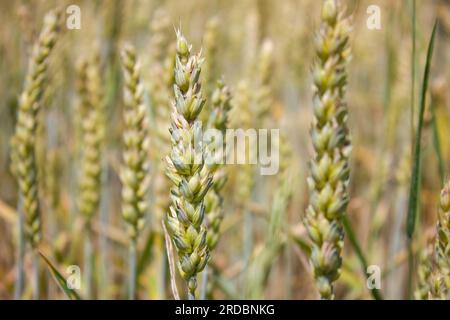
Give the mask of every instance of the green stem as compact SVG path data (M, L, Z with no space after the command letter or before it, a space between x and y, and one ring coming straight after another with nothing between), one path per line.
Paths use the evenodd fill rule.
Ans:
M207 288L208 276L209 268L208 264L207 264L204 269L202 275L202 282L200 290L200 300L205 300L206 298Z
M108 261L109 253L109 248L108 237L106 236L106 232L102 232L99 236L100 260L100 273L99 286L103 288L99 294L101 299L108 299L109 277L109 265ZM105 157L103 157L102 162L101 187L100 217L101 227L104 231L109 224L109 215L110 193L108 181L109 181L108 170L108 166Z
M23 291L24 283L24 265L25 245L24 222L24 215L22 205L22 198L19 193L19 201L17 210L18 214L18 247L17 251L16 274L16 278L14 295L14 299L17 300L21 299Z
M413 244L412 246L413 241L412 238L408 238L408 275L407 282L408 280L407 287L407 291L408 299L411 300L413 299L413 267L414 261Z
M251 255L253 248L253 218L252 213L251 211L246 209L244 215L244 219L243 228L244 226L243 235L243 245L244 253L243 251L245 269L246 268L247 268L249 264Z
M188 299L191 300L195 300L195 294L189 291L188 294Z
M86 229L86 236L84 240L84 263L86 284L86 295L87 299L93 299L93 255L92 240L93 232L89 224Z
M360 262L362 269L363 272L367 280L368 276L367 272L368 266L367 260L365 257L353 230L349 220L346 214L343 218L343 224L345 231ZM383 300L383 298L379 289L373 288L374 289L370 289L372 295L374 299L379 300Z
M129 300L134 300L136 296L137 273L137 256L136 243L137 242L133 241L130 243L129 250L129 287L128 296Z
M188 289L188 300L196 300L195 297L195 289L197 288L191 288L190 283L191 279L195 278L196 277L195 275L193 276L186 281Z
M164 250L164 246L163 244L162 248L160 260L159 265L158 286L158 291L160 299L166 299L167 296L166 287L168 276L168 260L166 251Z
M35 300L39 300L40 298L40 267L39 263L40 257L38 252L37 249L33 249L32 265L33 281L33 299Z
M408 272L408 297L412 298L412 281L414 268L413 261L412 244L416 221L420 203L421 171L421 146L422 134L426 101L426 95L428 87L429 76L434 46L434 42L437 26L437 19L434 24L428 46L422 85L420 100L417 130L414 146L413 163L410 190L409 195L408 212L406 224L406 234L408 238L410 249L409 247Z

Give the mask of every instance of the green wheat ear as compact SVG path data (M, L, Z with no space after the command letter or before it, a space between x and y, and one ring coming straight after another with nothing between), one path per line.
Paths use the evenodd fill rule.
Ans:
M101 167L102 157L101 153L103 144L104 130L104 114L103 95L101 81L100 62L98 57L88 61L84 61L80 64L78 73L79 81L78 89L80 98L80 111L82 119L81 123L83 147L82 151L81 168L81 174L79 182L79 195L77 201L78 209L85 219L86 224L90 229L90 222L98 211L100 202L101 184Z
M205 209L208 228L207 242L210 250L213 250L217 245L220 235L220 227L224 214L222 190L224 188L227 178L227 173L223 164L227 154L222 154L222 159L216 159L209 167L214 176L211 190L205 195ZM231 94L227 86L220 79L217 84L212 96L212 109L209 118L208 128L212 128L218 130L222 133L222 137L225 137L226 130L228 126L228 115L231 109ZM225 151L225 141L222 141L222 145L217 145L217 142L210 142L214 145L213 150L220 148Z
M202 131L201 122L197 119L205 102L202 96L201 85L199 80L201 69L202 60L201 56L191 54L191 49L181 32L177 30L177 44L174 91L175 97L170 128L172 149L170 155L166 157L167 169L166 173L172 182L171 197L172 202L167 217L166 224L178 254L178 270L187 283L189 299L194 299L197 286L196 276L203 270L209 259L209 252L207 244L207 229L204 223L205 208L204 203L204 198L212 184L212 174L204 162L205 151L203 146L200 142Z
M127 224L128 235L130 240L129 247L129 281L128 296L130 300L136 298L137 272L137 245L138 239L145 224L145 216L148 206L149 168L147 151L149 147L147 110L143 100L144 89L141 82L140 65L137 59L135 49L130 45L126 45L122 51L122 61L124 77L124 101L123 120L124 124L123 141L123 162L120 172L120 177L122 184L122 215L124 220Z
M326 0L322 8L322 20L320 29L315 38L316 59L313 68L313 108L314 118L311 133L311 138L315 153L310 165L310 175L308 179L310 198L305 219L306 226L311 240L311 251L310 260L319 293L323 299L334 299L333 282L339 278L342 261L341 255L343 246L344 232L342 221L349 200L347 188L349 177L349 168L348 159L350 148L347 125L347 110L344 100L344 95L347 82L347 76L346 65L349 58L349 22L344 16L343 10L332 0Z
M37 246L41 238L41 225L40 208L38 196L38 173L36 159L36 142L35 140L38 123L38 114L41 108L41 99L48 83L47 74L49 56L55 44L60 28L61 13L58 11L51 11L45 16L43 28L36 43L33 48L32 55L30 59L24 88L19 100L18 115L17 123L14 136L12 140L13 151L12 156L14 165L13 169L18 181L21 196L22 196L25 219L25 229L27 238L33 247Z
M148 204L147 201L147 194L149 182L148 177L148 170L147 151L149 142L147 130L148 122L146 108L143 102L143 86L140 80L140 71L134 48L128 44L122 51L122 61L125 80L124 101L124 109L123 113L124 125L123 141L124 145L123 156L123 164L121 168L120 176L122 183L122 212L124 220L128 223L128 234L132 242L136 242L139 235L144 225L144 219Z

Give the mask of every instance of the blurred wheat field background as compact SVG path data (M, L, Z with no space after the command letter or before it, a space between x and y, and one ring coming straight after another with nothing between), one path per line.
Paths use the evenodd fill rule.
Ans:
M33 1L1 2L0 8L0 154L0 299L172 299L176 298L217 299L425 299L450 297L450 200L449 196L450 128L449 120L450 42L450 0L419 1L355 0L343 1L275 0ZM259 164L193 165L188 162L191 143L198 124L224 132L231 128L280 129L279 169L276 175L260 175ZM71 4L80 7L80 29L66 28ZM380 7L381 29L369 29L370 6ZM369 287L373 270L379 270L381 289Z

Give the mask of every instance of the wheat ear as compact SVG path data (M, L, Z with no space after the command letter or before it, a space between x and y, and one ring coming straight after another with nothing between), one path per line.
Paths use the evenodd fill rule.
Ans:
M41 223L38 189L38 173L36 149L36 138L41 99L47 84L47 73L49 56L55 44L59 31L59 27L61 15L60 11L51 11L45 16L43 28L36 43L33 48L32 55L29 61L27 74L23 91L19 99L18 118L14 135L12 139L12 161L16 164L12 167L18 181L20 194L19 197L24 214L24 227L25 235L28 241L34 249L38 246L41 239ZM33 260L33 274L34 280L33 293L34 299L39 299L40 290L39 269L39 255L34 251Z
M129 266L130 270L129 297L131 299L135 298L136 275L136 252L137 240L145 222L145 214L147 209L148 174L147 151L149 142L147 132L148 121L147 118L146 108L143 102L143 86L140 80L140 71L134 48L127 44L122 51L122 61L125 79L123 120L124 124L123 142L124 146L123 155L123 164L121 168L120 176L122 184L122 212L123 218L127 224L127 229L130 240L130 257Z
M167 228L171 236L178 254L178 269L183 279L187 282L189 299L194 299L197 286L196 276L203 270L209 259L209 252L207 244L207 230L204 224L205 209L204 204L204 198L212 183L212 176L204 162L204 147L201 141L202 128L201 122L197 120L205 102L202 96L201 85L199 80L201 69L202 59L200 54L196 55L191 54L192 48L178 29L177 33L177 49L174 90L175 98L170 129L172 146L171 154L166 157L167 167L167 175L173 183L171 194L172 203L167 218Z
M316 285L323 299L334 299L333 282L339 278L342 261L341 255L343 244L344 232L342 222L342 218L345 213L348 202L348 193L347 188L349 176L349 167L348 163L349 143L348 132L346 124L347 118L347 111L343 99L347 82L346 63L349 58L349 48L348 41L349 25L348 20L344 18L344 13L333 0L325 0L322 9L322 21L320 29L315 39L316 58L313 69L313 106L314 118L311 133L311 137L315 153L310 165L310 175L308 182L310 193L310 199L305 220L308 232L312 241L310 261L316 281Z
M79 70L79 81L80 111L83 119L81 123L83 146L81 161L81 174L79 182L79 186L78 209L85 219L85 223L89 226L92 218L98 211L100 200L101 155L101 147L103 134L102 125L102 102L99 85L96 80L99 76L97 66L93 63L84 60L80 65Z
M226 155L221 152L217 152L216 155L221 156L221 159L214 159L213 163L209 167L214 176L211 190L205 195L205 209L208 228L208 233L207 240L208 246L211 252L216 246L220 235L220 225L223 218L223 197L221 191L225 185L227 178L227 173L223 165ZM217 84L216 88L213 93L211 102L213 107L209 117L208 128L212 128L220 131L224 138L228 124L228 114L231 109L231 94L227 86L220 80ZM225 150L225 141L212 141L213 152L216 150Z
M99 56L97 55L90 60L83 60L78 67L78 93L80 100L79 110L82 121L80 120L82 141L81 159L80 163L81 170L78 187L77 207L84 220L85 228L85 253L86 295L91 298L94 290L93 285L94 258L92 249L93 235L91 221L98 212L100 203L101 193L102 154L105 126L105 111L104 107Z
M47 73L49 56L55 44L59 30L60 16L60 11L51 11L45 16L43 28L35 45L29 63L25 85L19 100L18 118L13 143L14 148L13 155L13 161L17 163L15 171L23 201L23 205L25 216L25 226L27 238L33 247L37 246L41 237L41 222L39 209L38 188L38 181L35 145L36 130L38 125L37 121L40 108L40 100L47 84Z

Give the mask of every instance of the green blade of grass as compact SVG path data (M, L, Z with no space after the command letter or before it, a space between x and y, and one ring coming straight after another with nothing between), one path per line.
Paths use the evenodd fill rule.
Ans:
M366 259L360 246L357 238L354 232L353 231L352 227L348 218L345 214L343 220L343 225L345 229L345 231L352 246L355 251L357 257L360 262L364 274L367 279L368 277L367 271L368 267L367 259ZM383 300L380 290L374 288L370 290L373 298L377 300Z
M70 289L67 285L67 281L64 276L62 276L60 272L57 269L43 253L39 251L39 254L43 259L47 265L51 273L57 284L63 292L64 292L68 299L73 300L81 300L81 298L77 292L73 289Z
M424 73L422 87L417 131L416 134L413 158L413 165L409 196L407 223L407 237L412 238L414 232L418 205L418 196L420 187L419 183L420 177L421 151L421 140L424 114L426 99L426 94L428 86L429 74L430 68L434 45L435 33L437 25L437 20L434 25L428 47Z
M426 100L426 96L428 85L429 75L434 45L435 34L437 26L437 21L435 21L428 46L423 79L417 129L414 147L412 173L409 194L408 208L406 224L406 233L409 240L408 243L408 289L407 293L410 300L412 297L414 256L412 248L413 236L416 222L419 200L421 173L421 143L423 122Z

